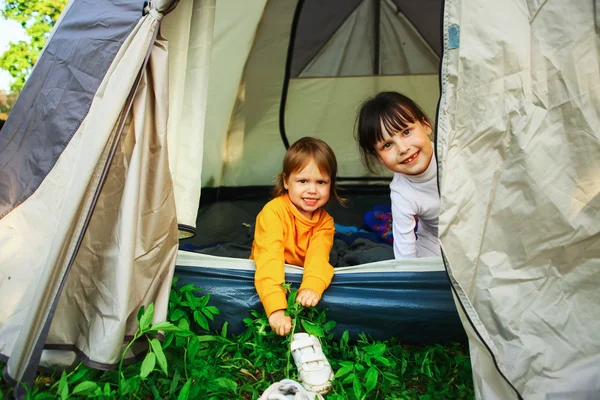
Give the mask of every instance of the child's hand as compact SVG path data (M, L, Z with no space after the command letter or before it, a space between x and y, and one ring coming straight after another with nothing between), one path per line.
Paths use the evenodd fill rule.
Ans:
M303 306L308 307L317 305L320 299L320 295L316 292L310 289L300 289L297 294L296 301L298 302Z
M292 322L291 317L285 315L285 310L279 310L274 312L269 316L268 320L271 327L278 335L283 336L287 335L290 333L292 326Z

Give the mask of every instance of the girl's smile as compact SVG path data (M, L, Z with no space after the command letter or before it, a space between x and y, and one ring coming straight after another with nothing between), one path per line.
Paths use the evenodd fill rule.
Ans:
M416 162L418 155L419 157L420 151L418 151L409 157L404 159L404 161L399 161L400 164L410 165ZM399 155L398 153L397 158L400 159L401 157L400 153Z

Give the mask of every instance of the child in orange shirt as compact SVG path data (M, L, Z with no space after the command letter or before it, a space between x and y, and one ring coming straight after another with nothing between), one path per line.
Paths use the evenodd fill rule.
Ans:
M321 140L309 137L304 137L293 144L287 151L283 161L283 172L278 175L273 193L274 199L267 203L257 217L251 257L256 264L255 286L268 317L270 325L275 332L282 336L289 334L292 327L291 317L284 315L287 308L286 295L281 285L285 282L284 262L304 267L303 279L297 295L297 301L304 306L315 306L320 300L324 291L330 285L334 272L333 267L329 263L329 256L334 240L334 220L322 207L326 205L332 194L338 201L343 202L336 190L337 161L331 148ZM311 348L308 352L322 352L317 337L303 333L297 333L292 342L292 354L297 364L303 364L300 359L305 351L301 347L305 345ZM311 384L303 379L303 386L314 392L325 393L330 385L329 380L333 378L328 362L323 358L322 371L310 376L321 375L323 384ZM303 375L301 366L299 366L301 381Z

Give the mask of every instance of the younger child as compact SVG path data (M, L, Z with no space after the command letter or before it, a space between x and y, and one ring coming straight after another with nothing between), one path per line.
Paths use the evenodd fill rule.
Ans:
M395 174L390 185L391 193L394 258L412 258L442 255L438 238L438 224L440 209L440 202L437 183L437 164L431 139L432 125L426 115L413 100L397 92L381 92L363 103L358 113L356 135L363 162L371 172L375 172L374 166L380 163ZM418 232L414 229L418 226Z
M273 193L274 199L267 203L257 217L251 256L256 265L255 286L268 317L270 325L275 332L282 336L289 334L292 328L291 318L285 315L287 304L286 295L281 285L285 282L284 262L304 267L303 279L296 300L304 306L315 306L320 300L324 291L330 284L335 270L329 263L329 256L334 240L334 220L322 207L326 205L331 195L341 202L336 190L337 161L331 148L321 140L305 136L293 144L285 154L282 173L278 175ZM325 393L330 389L333 372L323 353L318 338L304 333L296 333L291 345L292 354L299 371L299 376L303 386L311 392Z

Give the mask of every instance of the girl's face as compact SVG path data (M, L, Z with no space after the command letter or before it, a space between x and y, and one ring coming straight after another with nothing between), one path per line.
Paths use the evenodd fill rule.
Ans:
M433 147L429 135L432 131L431 127L428 123L415 121L415 123L409 123L404 130L396 132L388 132L382 123L382 129L384 133L384 139L375 144L375 151L380 161L391 171L407 175L417 175L423 173L428 167L432 157L433 151Z
M314 160L311 160L305 167L300 170L292 172L289 177L284 177L284 186L292 203L294 204L301 214L312 220L313 213L328 202L330 195L331 180L329 176L321 172Z

